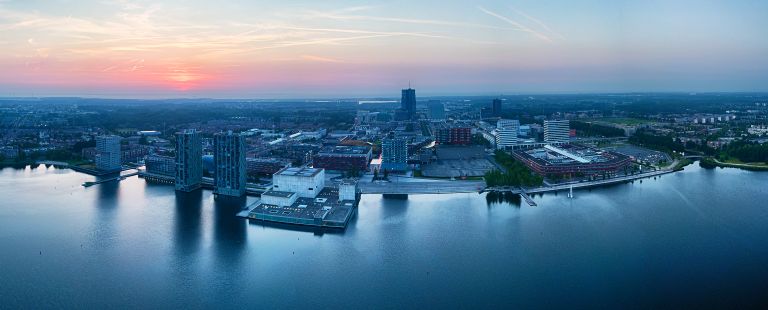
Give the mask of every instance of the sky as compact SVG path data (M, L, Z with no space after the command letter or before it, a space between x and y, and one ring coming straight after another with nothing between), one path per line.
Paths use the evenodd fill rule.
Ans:
M129 98L304 98L395 97L410 84L421 95L486 95L528 93L768 91L768 0L751 0L537 1L347 1L167 0L161 1L113 0L0 0L0 96L71 96Z

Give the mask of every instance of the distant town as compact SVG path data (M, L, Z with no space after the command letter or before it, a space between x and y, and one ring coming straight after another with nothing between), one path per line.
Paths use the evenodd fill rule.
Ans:
M502 95L497 97L418 97L415 88L402 89L400 98L321 100L214 100L210 99L130 100L75 98L0 98L0 161L3 165L56 164L101 177L85 187L136 175L150 182L169 184L182 193L210 187L217 197L261 196L260 200L240 215L251 219L308 225L343 227L353 213L361 194L382 194L393 197L406 197L410 194L481 192L519 195L534 205L528 194L623 182L677 171L696 160L705 168L725 166L768 171L768 95L740 93L679 94Z

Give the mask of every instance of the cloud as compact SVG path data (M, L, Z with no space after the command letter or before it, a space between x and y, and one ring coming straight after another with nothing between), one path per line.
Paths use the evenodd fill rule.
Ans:
M484 13L497 18L513 26L517 29L531 34L540 39L547 42L553 42L553 40L548 36L540 32L534 30L514 20L491 11L484 8L485 7L478 6L478 9Z
M510 7L511 10L517 14L533 22L538 25L546 31L553 35L558 37L562 39L565 39L565 37L559 33L552 30L549 26L539 19L527 14L524 12L517 9L513 7Z
M342 63L343 61L336 59L318 56L312 55L302 55L301 58L305 60L315 61L320 62L338 63Z

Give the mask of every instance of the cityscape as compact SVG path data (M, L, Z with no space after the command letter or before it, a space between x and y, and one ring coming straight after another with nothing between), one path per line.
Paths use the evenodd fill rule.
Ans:
M535 4L451 3L431 13L425 3L402 4L424 14L384 17L397 10L385 2L344 8L339 2L255 5L234 0L219 7L181 2L106 1L65 6L0 1L1 45L27 44L38 56L18 56L29 52L15 45L0 54L0 134L0 273L0 308L441 308L762 308L767 303L768 219L768 94L764 3L692 2L618 4L552 9ZM661 35L705 32L714 16L728 26L711 32L715 40L752 43L712 50L672 65L659 59L678 59L680 50L711 44L695 35L677 42ZM596 22L625 27L618 35L589 23L569 30L560 23L581 21L590 13ZM629 43L615 51L627 54L613 70L602 66L615 60L604 51L625 38ZM634 23L656 13L660 22L642 30ZM110 23L98 15L110 13L118 19ZM260 22L247 21L249 9Z

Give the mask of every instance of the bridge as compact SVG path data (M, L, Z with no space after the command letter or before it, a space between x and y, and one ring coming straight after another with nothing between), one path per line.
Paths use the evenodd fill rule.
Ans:
M85 182L82 184L84 187L88 187L94 185L110 182L115 181L120 181L129 177L134 176L139 174L139 171L134 171L134 172L122 175L120 175L103 179L94 181Z
M358 187L362 194L378 194L397 195L420 194L436 194L459 193L477 193L482 191L486 186L484 181L481 180L477 181L425 181L421 182L417 181L411 182L382 182L358 183Z
M508 186L498 187L488 187L482 191L511 192L515 194L532 194L541 193L564 190L569 190L571 187L575 189L578 188L586 188L625 182L633 180L658 176L660 175L675 172L670 169L663 169L650 172L620 177L610 178L610 179L581 182L560 184L556 185L522 189L522 188Z

